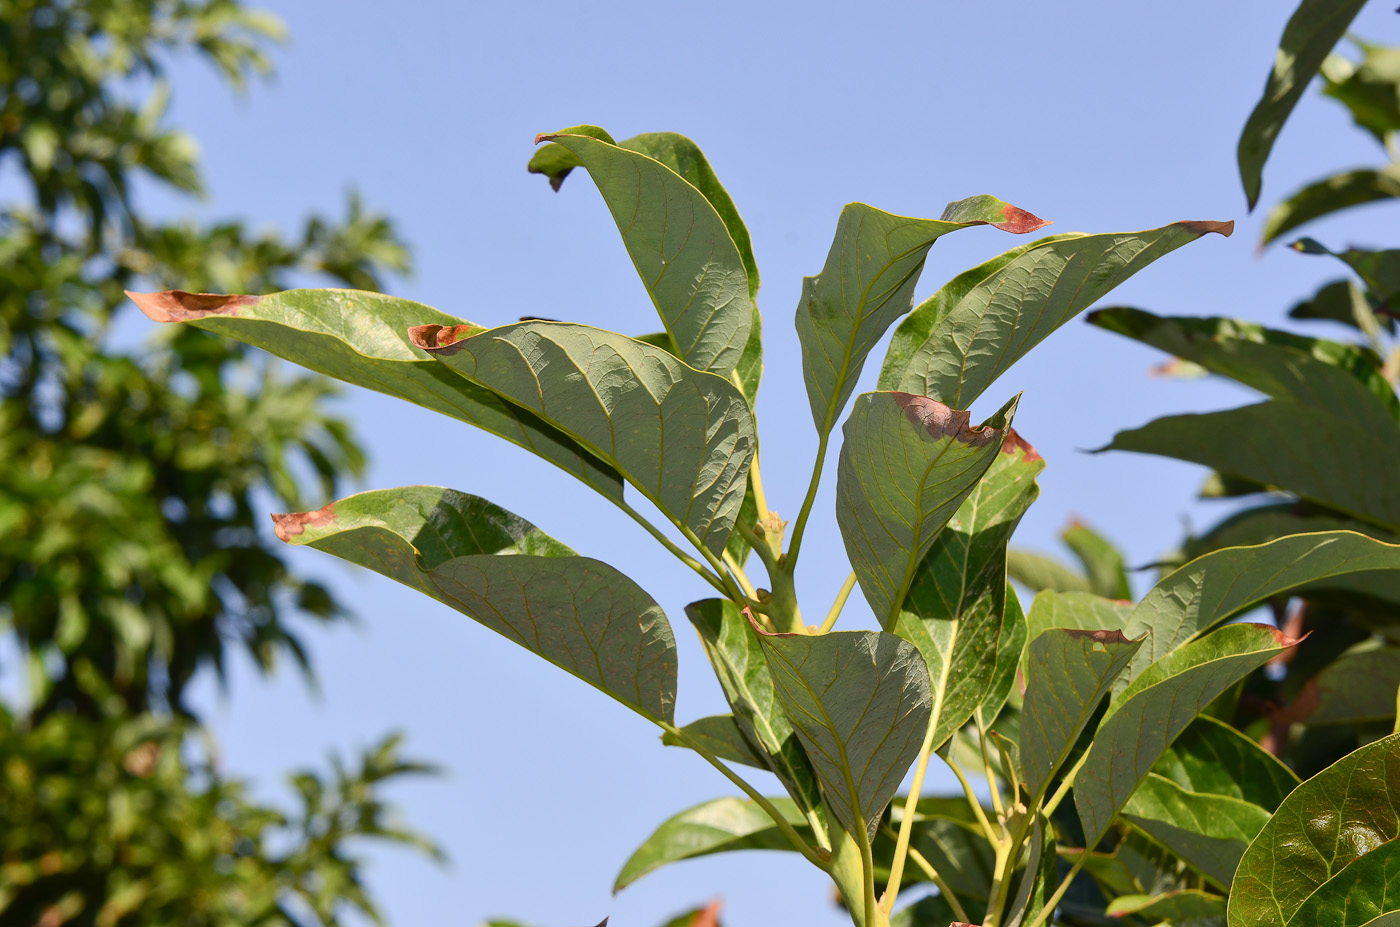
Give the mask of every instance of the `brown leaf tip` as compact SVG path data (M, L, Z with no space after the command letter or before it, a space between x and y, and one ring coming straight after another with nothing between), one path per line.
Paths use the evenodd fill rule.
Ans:
M1007 203L1002 210L1004 221L988 223L994 227L1015 234L1026 234L1042 228L1052 223L1048 220L1044 220L1029 212Z
M249 295L194 293L178 290L169 290L153 293L124 292L151 320L158 322L180 322L211 315L235 315L240 307L256 303L262 297Z
M949 436L970 447L980 447L994 442L1001 435L996 429L983 426L970 426L970 412L952 409L946 405L928 397L893 391L892 396L910 422L922 429L934 440Z
M1204 220L1202 221L1184 221L1176 224L1201 236L1212 232L1220 234L1225 237L1230 237L1234 229L1234 221L1214 221Z
M719 915L722 909L722 898L716 897L709 902L705 908L698 912L692 921L690 927L719 927Z
M464 324L446 326L435 324L429 324L409 327L408 332L411 343L422 350L430 352L440 352L457 344L464 339L484 329L479 326ZM448 354L455 353L447 350Z
M1032 445L1023 438L1014 428L1008 428L1008 432L1001 448L1001 452L1012 455L1019 455L1023 461L1029 463L1039 461L1043 459Z
M292 538L303 534L307 527L317 528L326 526L334 521L334 510L335 504L331 503L321 509L311 512L280 514L271 514L275 533L282 542L292 543Z
M1113 629L1090 630L1080 629L1065 629L1067 636L1073 639L1079 639L1090 640L1099 644L1124 644L1133 642L1121 630Z

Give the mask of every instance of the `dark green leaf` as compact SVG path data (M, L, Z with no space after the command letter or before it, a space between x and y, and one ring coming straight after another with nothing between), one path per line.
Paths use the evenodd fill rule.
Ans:
M1388 316L1379 318L1372 308L1363 289L1352 279L1334 281L1323 286L1312 296L1295 304L1289 311L1288 317L1298 319L1328 320L1351 326L1372 339L1379 337L1382 328L1391 333L1396 330L1395 318Z
M1012 364L1066 322L1148 264L1211 231L1229 235L1234 224L1214 222L1180 222L1158 229L1135 233L1057 236L1035 243L1004 263L990 262L976 271L991 270L979 280L964 274L920 306L896 329L879 380L879 388L929 396L956 408L966 408Z
M1260 245L1266 245L1312 221L1352 207L1389 200L1400 196L1400 166L1393 165L1378 169L1360 169L1338 173L1303 187L1273 207L1266 216L1261 234Z
M969 413L953 410L936 401L904 393L867 393L859 397L843 430L845 438L838 465L837 519L850 561L866 597L884 628L894 628L901 606L922 561L945 526L999 454L1017 402L1013 400L980 426L969 427Z
M677 666L674 637L662 609L635 583L608 565L576 554L526 521L482 499L448 489L418 486L356 494L315 512L274 516L278 536L288 543L315 547L383 574L443 602L591 684L649 718L669 722L673 719Z
M1232 797L1188 791L1170 779L1151 773L1140 784L1121 812L1122 816L1223 888L1228 888L1242 855L1270 817L1267 809Z
M1307 708L1296 719L1309 725L1350 724L1390 720L1396 717L1397 693L1400 689L1400 649L1391 647L1349 652L1325 667L1305 688L1297 701Z
M1308 84L1318 72L1324 60L1364 4L1364 0L1303 0L1285 27L1272 71L1266 83L1263 95L1246 122L1238 144L1238 165L1250 210L1258 201L1262 180L1262 170L1280 130Z
M680 728L688 738L697 742L718 758L761 769L768 770L768 764L751 744L737 723L734 715L718 715L701 718ZM662 743L669 746L687 746L686 742L668 732L662 735Z
M1373 299L1383 305L1391 305L1400 294L1400 249L1378 250L1351 248L1340 252L1332 251L1314 240L1303 237L1291 245L1293 249L1305 254L1324 254L1333 256L1345 263L1361 278Z
M1298 777L1279 760L1243 734L1215 718L1204 715L1192 723L1171 745L1151 770L1192 792L1227 796L1251 803L1271 813L1299 783Z
M1226 898L1197 890L1179 890L1154 896L1144 895L1127 895L1116 898L1109 905L1107 912L1112 917L1135 916L1150 924L1169 923L1174 927L1225 927Z
M1324 80L1323 93L1340 101L1349 109L1356 124L1369 132L1383 145L1388 145L1390 135L1400 129L1400 50L1392 46L1373 45L1353 38L1352 42L1362 50L1363 58L1358 65L1338 54L1332 54L1325 59L1321 69Z
M986 693L978 703L974 716L979 726L989 730L995 722L1011 694L1028 640L1028 623L1016 591L1008 581L1006 585L1001 633L999 639L994 672Z
M753 419L745 399L728 379L689 368L666 351L627 337L584 326L546 322L527 322L486 330L427 325L411 329L412 340L458 374L528 409L616 468L631 484L716 556L724 547L743 500L755 439Z

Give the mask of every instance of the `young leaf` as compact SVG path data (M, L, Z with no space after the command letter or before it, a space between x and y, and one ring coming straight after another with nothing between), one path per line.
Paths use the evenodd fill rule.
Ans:
M771 769L804 810L816 810L821 800L814 772L778 699L761 644L746 616L729 600L707 599L687 605L686 612L699 636L734 714L733 719L743 734L767 759L757 765Z
M979 427L969 427L969 415L923 397L900 393L870 393L860 396L846 424L838 468L837 519L850 561L865 595L885 629L892 628L921 561L947 523L996 458L1014 415L1015 398Z
M1317 73L1327 55L1344 34L1348 26L1364 4L1365 0L1302 0L1284 30L1272 72L1267 81L1263 95L1246 122L1239 141L1237 154L1240 173L1249 208L1253 209L1259 199L1263 166L1284 123L1309 83Z
M1217 695L1277 654L1297 643L1270 626L1251 624L1228 625L1161 658L1136 677L1111 703L1099 727L1075 781L1074 797L1086 839L1086 849L1095 846L1133 792L1170 744Z
M1400 793L1400 735L1392 735L1358 749L1304 783L1286 798L1243 856L1231 887L1228 911L1229 927L1283 927L1287 925L1359 925L1400 908L1398 888L1400 817L1394 797Z
M1298 777L1278 759L1240 732L1215 718L1203 716L1195 720L1171 745L1151 770L1192 792L1237 798L1272 812L1299 783Z
M1391 165L1378 169L1360 169L1338 173L1303 187L1270 209L1264 221L1259 244L1265 246L1309 222L1355 206L1384 201L1400 196L1400 166Z
M355 494L314 512L273 516L278 537L291 544L312 546L385 575L445 603L589 683L652 720L672 721L678 669L675 643L669 623L660 607L636 583L606 564L580 556L524 520L480 498L440 487L417 486Z
M950 203L939 221L896 216L859 203L847 204L839 218L835 237L821 274L804 279L802 294L795 320L802 349L804 378L816 427L823 439L829 433L852 392L869 351L894 321L911 309L913 292L930 246L945 233L976 225L991 225L1017 234L1034 231L1048 223L988 195Z
M1170 779L1151 773L1141 783L1120 813L1125 819L1204 874L1223 889L1228 888L1242 855L1271 816L1266 809L1236 798L1188 791Z
M946 288L911 313L895 332L880 375L879 388L913 393L934 398L956 408L967 408L1005 370L1047 336L1139 270L1168 253L1213 231L1229 236L1234 224L1215 222L1179 222L1162 228L1136 233L1060 236L1047 238L1023 250L968 288L969 275L956 278Z
M539 136L536 141L551 140L571 151L588 171L608 205L639 274L663 322L688 365L727 377L736 367L749 339L753 315L753 301L744 260L719 213L702 192L658 160L618 146L597 127L583 126Z
M707 749L718 758L760 769L766 770L770 767L741 729L734 715L706 716L682 727L682 731L690 740L694 740ZM662 735L662 743L669 746L688 746L685 741L668 732Z
M665 351L627 337L579 325L545 322L524 322L488 330L430 325L410 329L411 340L458 374L526 408L616 468L638 490L715 555L724 548L744 497L755 437L753 419L745 399L729 380L689 368Z
M634 851L616 878L613 891L620 891L644 876L670 863L716 853L750 849L791 850L792 846L765 811L752 801L732 796L702 803L668 819ZM807 821L800 809L789 799L776 797L768 799L798 832L809 838Z
M916 649L892 634L854 631L812 635L759 633L778 696L820 780L828 809L850 834L873 834L883 811L918 754L930 715L929 673Z
M1030 807L1037 807L1073 748L1086 724L1143 641L1127 639L1121 631L1050 628L1031 642L1026 662L1028 679L1020 726L1020 749Z
M476 426L541 456L611 499L622 499L622 481L617 472L562 432L480 386L453 375L410 341L407 327L427 321L446 326L469 324L423 304L367 292L328 289L287 291L265 296L220 296L170 291L149 294L127 293L148 317L159 322L183 322L247 343L322 374L417 404Z

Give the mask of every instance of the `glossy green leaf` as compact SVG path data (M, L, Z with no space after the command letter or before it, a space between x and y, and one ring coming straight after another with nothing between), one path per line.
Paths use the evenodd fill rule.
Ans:
M1358 749L1304 783L1287 797L1243 856L1231 889L1228 913L1229 927L1283 927L1290 924L1360 924L1397 907L1396 900L1400 819L1395 796L1400 795L1400 735L1392 735ZM1355 908L1342 912L1334 903L1351 890L1355 890ZM1342 920L1299 920L1299 916L1323 913L1345 913ZM1378 889L1389 894L1385 908L1373 908ZM1364 881L1349 877L1364 874Z
M1050 556L1028 549L1013 547L1008 550L1008 576L1034 593L1044 591L1090 593L1088 579L1071 567Z
M1359 927L1373 922L1375 918L1400 916L1400 842L1393 841L1368 853L1335 875L1315 891L1294 914L1288 923L1293 927Z
M484 429L544 458L613 500L622 498L622 482L616 471L558 429L483 388L454 375L409 341L408 327L428 322L449 326L468 323L416 302L366 292L328 289L287 291L265 296L214 296L173 291L150 294L127 293L147 316L158 322L184 322L250 344L317 372L420 405Z
M1124 818L1204 874L1222 888L1228 888L1244 851L1271 817L1266 809L1233 797L1188 791L1170 779L1151 773L1140 784L1121 812Z
M753 419L745 399L731 382L717 375L691 369L664 350L624 336L579 325L535 321L484 330L422 326L410 330L414 342L458 374L528 409L616 468L625 479L715 555L723 549L743 500L755 439Z
M438 487L416 486L362 493L337 501L316 512L273 516L278 536L290 544L311 546L385 575L443 602L591 684L652 720L672 721L677 675L676 644L664 612L640 587L609 565L582 557L522 519L478 497Z
M1026 662L1028 681L1022 709L1020 732L1020 753L1031 807L1038 807L1055 775L1059 772L1089 720L1143 641L1127 639L1120 630L1091 630L1050 628L1031 641Z
M1147 665L1224 620L1272 596L1306 584L1343 575L1400 568L1400 545L1390 545L1357 533L1338 531L1286 537L1261 545L1223 549L1193 560L1162 579L1134 609L1125 632L1133 638L1149 631L1152 636L1133 660L1130 677L1142 671Z
M1218 694L1296 642L1269 626L1233 623L1170 653L1139 674L1109 705L1075 781L1075 801L1089 848L1095 845L1107 831L1114 818L1169 745Z
M1299 785L1299 778L1277 758L1240 732L1215 718L1202 716L1188 726L1154 765L1152 771L1193 792L1232 797L1261 807L1270 813Z
M1173 927L1225 927L1226 901L1224 897L1197 890L1179 890L1156 895L1126 895L1113 899L1106 910L1110 917L1136 916L1149 924L1169 923Z
M1310 81L1318 72L1324 60L1364 4L1364 0L1302 0L1285 27L1272 71L1266 83L1263 95L1246 122L1239 141L1237 155L1242 183L1251 211L1258 201L1262 180L1262 170L1280 130Z
M854 389L867 355L892 323L911 309L914 290L929 248L943 234L970 226L988 224L1015 233L1031 232L1047 224L1038 218L987 195L950 203L939 221L896 216L859 203L847 204L839 218L835 237L821 274L805 279L795 321L803 354L803 374L818 435L827 436Z
M769 764L755 749L741 729L733 715L717 715L703 717L680 728L688 738L696 742L720 759L766 770ZM689 746L684 740L668 732L662 735L662 743L669 746Z
M815 774L777 696L762 646L747 617L729 600L707 599L687 605L686 613L698 634L744 737L767 758L758 766L771 769L802 808L813 811L820 803Z
M845 438L838 463L837 518L846 550L865 596L884 627L891 628L920 565L940 533L998 455L1014 414L1015 399L980 426L969 427L969 415L920 396L898 393L869 393L859 396L843 429Z
M929 396L956 408L968 408L1008 367L1061 326L1149 263L1210 232L1231 234L1233 223L1183 222L1144 232L1051 237L1023 250L969 287L972 278L964 274L916 309L895 331L880 377L879 388Z
M1382 328L1387 332L1393 333L1396 329L1395 318L1388 316L1380 319L1372 308L1364 290L1353 280L1345 279L1333 281L1320 287L1311 297L1300 301L1290 308L1288 316L1295 319L1334 321L1354 328L1373 339L1378 338Z
M997 720L1016 683L1017 673L1029 638L1028 623L1016 591L1008 581L1004 594L1003 617L992 678L985 695L978 701L974 717L980 727L989 730Z
M1400 196L1400 166L1391 165L1380 169L1359 169L1338 173L1304 186L1270 209L1263 224L1260 245L1267 245L1311 221L1357 206L1390 200Z
M816 635L762 633L760 637L778 696L820 780L828 809L850 834L873 833L882 812L917 756L929 720L931 704L928 671L916 648L894 635L877 632L855 631Z
M1308 708L1297 720L1309 725L1350 724L1390 720L1396 717L1397 693L1400 689L1400 648L1385 647L1349 652L1329 664L1310 682L1297 700Z
M1122 552L1106 538L1083 523L1074 520L1061 534L1061 538L1074 554L1084 568L1092 592L1112 600L1127 600L1133 597Z
M1128 619L1134 609L1132 603L1106 599L1088 592L1060 592L1045 590L1036 595L1027 618L1029 639L1034 641L1047 630L1053 628L1076 629L1090 631L1103 629L1122 630L1128 628Z
M670 863L716 853L743 850L792 850L792 846L765 811L752 801L733 797L726 797L702 803L667 819L643 842L626 862L615 881L613 892L622 890L642 877ZM793 827L801 834L807 825L804 815L789 798L768 799Z
M661 161L617 145L597 127L582 126L540 136L537 140L551 140L572 152L588 171L612 213L632 260L663 322L689 366L728 376L735 368L749 340L754 310L744 258L719 213L703 193Z

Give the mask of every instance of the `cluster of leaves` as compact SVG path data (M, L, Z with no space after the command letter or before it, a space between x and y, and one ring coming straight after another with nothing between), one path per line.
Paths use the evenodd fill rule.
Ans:
M202 192L195 143L162 120L169 94L164 68L173 55L192 52L212 63L235 88L268 69L267 44L282 35L276 19L230 0L0 0L0 167L22 192L0 206L0 624L27 658L31 695L25 707L6 707L0 741L1 922L9 924L334 923L342 905L376 916L345 843L356 836L403 838L380 821L379 786L418 767L398 762L392 739L367 757L361 770L295 780L306 809L294 819L257 802L206 763L187 763L181 749L199 750L186 691L201 670L222 673L227 649L239 645L265 670L281 655L307 662L290 622L294 613L325 621L347 615L328 589L297 576L259 533L262 493L295 505L332 496L345 476L360 473L364 457L347 424L326 408L333 389L319 377L293 376L239 345L187 330L135 351L119 330L130 309L122 291L139 281L181 281L201 289L276 288L310 272L351 286L378 287L383 273L407 269L407 252L388 222L352 201L343 221L312 218L296 239L225 224L155 220L137 213L131 188L143 182L190 194ZM161 758L143 773L127 759L143 750Z

